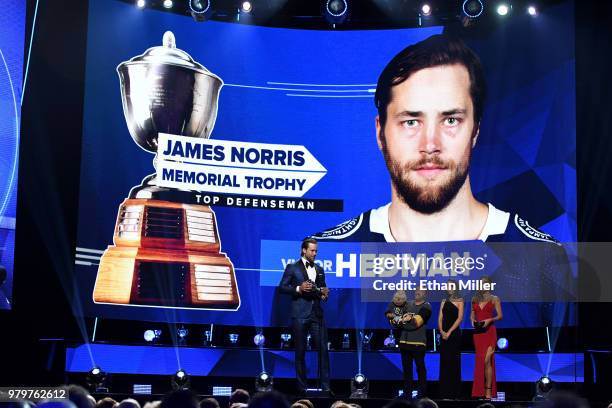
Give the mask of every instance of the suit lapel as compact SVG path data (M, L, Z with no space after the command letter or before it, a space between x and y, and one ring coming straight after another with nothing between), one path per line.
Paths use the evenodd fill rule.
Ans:
M305 281L309 279L304 263L301 258L297 261L299 270L301 271L303 280Z

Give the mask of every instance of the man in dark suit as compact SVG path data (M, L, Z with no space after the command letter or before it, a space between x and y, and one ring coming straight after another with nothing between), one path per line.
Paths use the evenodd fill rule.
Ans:
M279 292L292 296L291 309L292 324L295 344L295 367L299 394L305 394L307 383L305 363L306 339L309 332L314 345L318 351L319 361L319 375L322 389L331 394L329 379L329 359L327 334L321 302L327 300L329 293L325 280L325 276L322 267L314 263L317 252L317 241L313 238L307 238L302 242L300 259L286 267L279 286Z

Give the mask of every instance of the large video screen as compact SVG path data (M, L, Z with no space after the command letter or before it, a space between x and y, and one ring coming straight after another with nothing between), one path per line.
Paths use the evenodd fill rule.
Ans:
M573 5L569 2L550 7L536 17L516 14L484 35L466 35L461 39L481 61L487 88L479 126L475 126L473 92L459 102L445 92L439 70L431 69L414 88L412 75L391 92L415 92L405 109L378 122L375 98L378 78L392 58L405 48L445 32L444 26L389 30L323 31L274 28L210 21L199 24L187 16L135 7L118 1L89 0L83 146L75 275L85 315L109 318L257 326L284 326L289 322L292 294L277 290L287 266L300 261L302 239L313 235L319 239L317 260L331 294L323 306L328 327L389 327L383 313L397 286L390 286L377 297L364 290L364 264L377 262L364 254L407 253L410 241L417 254L450 252L439 261L450 260L453 277L460 266L474 269L480 258L474 255L459 266L455 258L473 245L472 254L489 251L494 244L555 245L576 241L575 100ZM412 170L431 181L446 171L464 183L446 189L449 204L420 207L413 222L401 187L407 159L426 154L443 158L418 164ZM568 322L566 305L519 290L523 280L514 282L514 292L523 295L505 303L502 327L529 327ZM522 280L553 271L536 264L521 266ZM459 215L455 230L435 218L451 210ZM469 129L470 142L461 149L458 139ZM417 236L405 238L428 216ZM502 281L510 275L497 271L492 278ZM469 300L474 288L466 286L463 293ZM441 119L430 119L429 112L439 112ZM498 266L506 259L497 252Z
M14 251L16 218L18 159L23 73L26 8L26 0L17 0L5 5L0 16L0 264L5 272L0 273L0 310L11 308L13 282Z

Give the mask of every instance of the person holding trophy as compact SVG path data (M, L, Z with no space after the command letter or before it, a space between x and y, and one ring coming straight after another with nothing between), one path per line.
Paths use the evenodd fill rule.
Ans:
M418 380L418 397L421 398L426 395L426 369L425 362L426 340L426 324L432 313L431 305L425 300L426 294L426 290L415 290L415 300L408 302L405 292L399 291L395 294L385 313L385 315L393 327L401 330L400 340L399 344L401 356L404 379L403 393L405 397L410 398L413 390L413 374L412 363L414 359L417 370Z
M287 265L279 285L279 292L292 296L291 309L292 326L295 342L295 359L296 377L298 385L298 395L304 395L307 388L307 383L305 361L305 356L307 337L310 333L314 346L318 351L319 361L319 375L322 390L333 396L330 386L329 373L329 359L327 333L321 301L326 301L329 296L329 289L326 284L324 270L314 262L317 254L317 241L313 238L307 238L302 241L300 259Z

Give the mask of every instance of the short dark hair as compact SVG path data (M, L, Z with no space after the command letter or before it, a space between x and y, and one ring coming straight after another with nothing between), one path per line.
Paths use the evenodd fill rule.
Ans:
M97 402L96 407L97 408L112 408L119 403L115 400L109 397L105 397Z
M194 392L186 389L174 391L164 396L160 405L160 408L199 408L199 402Z
M59 388L66 391L69 399L78 408L90 408L96 404L92 404L89 398L89 393L84 387L74 384L60 386Z
M234 403L241 403L248 404L250 399L250 394L245 390L239 388L232 392L232 393L229 399L229 406L230 406Z
M378 80L374 101L377 108L381 126L385 125L387 117L387 107L391 101L392 89L406 80L413 74L422 69L445 65L460 64L466 67L470 80L470 94L474 108L474 117L475 127L479 124L482 116L486 94L486 83L483 69L479 57L460 39L444 34L438 34L405 48L394 57L385 67Z
M200 408L220 408L219 402L214 398L208 397L210 398L205 398L200 401Z
M311 237L308 237L304 239L301 244L301 250L307 249L309 244L318 244L318 242L315 238Z
M284 395L276 391L272 391L268 392L256 393L249 403L249 408L289 408L290 406L286 399Z

